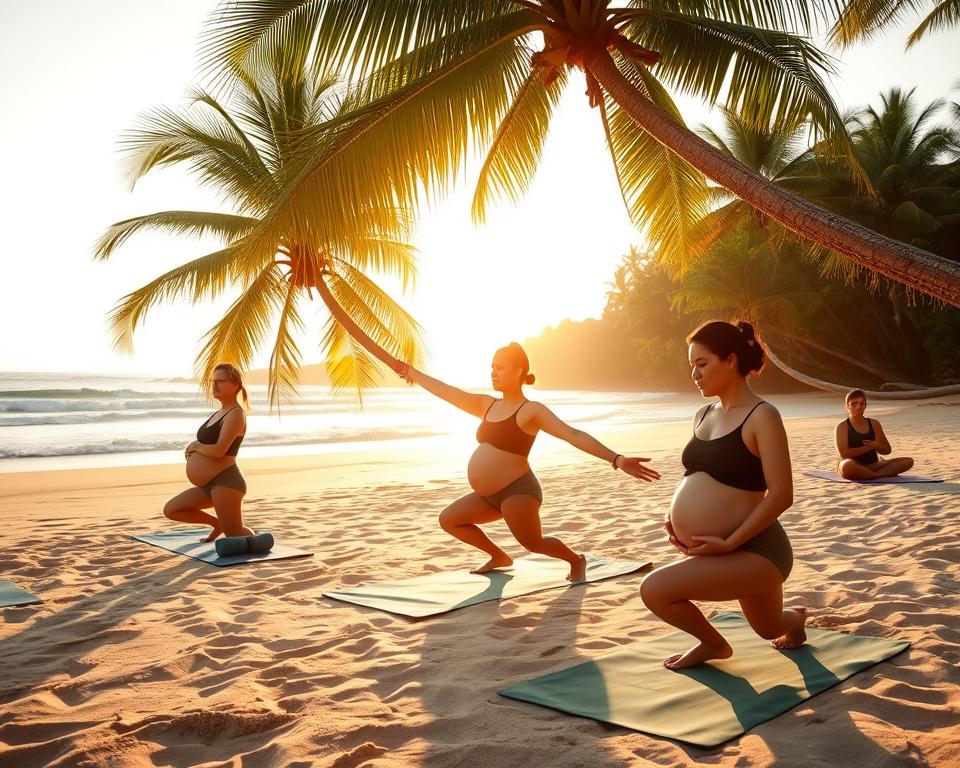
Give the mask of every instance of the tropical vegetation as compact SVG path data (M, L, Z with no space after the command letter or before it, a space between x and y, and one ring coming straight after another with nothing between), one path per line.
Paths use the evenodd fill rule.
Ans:
M666 381L679 386L683 375L683 337L698 321L710 317L747 317L759 326L776 362L792 376L823 386L841 382L876 388L912 389L957 383L960 378L960 312L848 267L832 253L810 247L720 188L711 190L713 210L704 217L699 261L680 279L666 273L653 255L630 249L613 279L601 330L595 332L617 339L621 355L634 363L639 388L660 388ZM880 106L861 109L847 120L858 156L880 194L868 195L850 181L844 170L820 145L806 146L802 125L761 129L734 113L725 111L723 129L702 131L716 146L774 181L899 239L912 241L952 259L960 259L960 167L955 149L960 145L960 124L944 100L918 106L913 93L892 89L880 96Z
M345 126L340 151L304 151L245 247L268 250L282 235L304 236L310 218L325 209L333 176L349 185L357 207L382 207L389 199L412 211L425 193L444 187L472 147L487 153L475 196L475 216L483 218L493 197L518 198L535 172L558 93L572 68L584 71L590 103L598 108L625 201L634 222L648 234L660 260L674 270L685 266L708 202L704 174L791 231L866 268L954 305L960 305L960 264L841 217L753 171L685 127L670 92L689 94L751 116L757 126L792 125L808 119L828 148L866 192L875 192L826 85L832 60L807 39L820 17L836 8L827 0L655 1L615 4L609 0L371 0L361 3L338 0L228 0L212 18L204 39L204 66L212 75L263 57L276 42L306 52L362 82L376 119ZM376 137L365 164L342 162L355 142L371 132Z
M239 294L221 319L207 333L197 360L197 377L205 383L216 364L227 360L248 369L259 349L270 349L269 395L272 406L294 393L303 359L304 308L315 292L330 313L318 345L334 388L354 387L358 391L378 381L377 362L417 361L421 354L420 327L377 282L377 278L393 274L406 289L415 279L415 252L405 239L412 223L406 212L394 205L348 206L356 213L349 221L325 212L343 207L350 196L350 189L316 189L326 203L301 218L298 227L277 231L269 248L248 248L284 193L289 167L309 143L311 153L339 148L345 128L370 118L362 95L348 89L304 51L284 45L271 48L259 61L232 68L225 80L225 99L207 90L193 89L185 109L155 108L121 142L133 185L153 169L185 165L201 185L216 191L230 205L231 212L169 210L135 217L112 224L95 245L95 257L105 260L137 233L151 229L189 236L215 235L224 246L172 269L122 298L110 317L116 344L129 349L136 329L155 305L182 297L195 302L212 299L239 285Z

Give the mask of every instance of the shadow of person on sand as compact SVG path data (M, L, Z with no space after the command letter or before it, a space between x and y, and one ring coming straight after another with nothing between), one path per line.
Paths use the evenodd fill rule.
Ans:
M420 696L423 706L434 715L436 725L429 728L429 745L420 762L425 768L450 766L486 766L503 758L501 750L508 749L511 765L566 765L617 766L620 761L599 753L577 733L571 733L568 718L557 712L498 696L497 690L517 681L585 661L577 647L578 629L582 621L592 622L593 608L584 613L584 604L603 590L610 591L627 582L636 586L642 577L636 573L610 581L573 586L558 592L530 595L486 606L482 615L477 609L472 621L453 626L427 625L421 649L421 666L427 671L441 667L449 671L444 675L423 675ZM495 743L500 757L490 755L491 742Z

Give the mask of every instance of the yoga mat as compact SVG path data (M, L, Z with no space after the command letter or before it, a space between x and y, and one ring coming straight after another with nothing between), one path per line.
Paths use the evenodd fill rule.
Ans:
M256 561L275 560L312 556L312 553L277 543L269 552L247 553L222 557L217 556L214 542L205 543L200 540L210 532L210 528L186 530L179 529L158 533L148 533L132 535L134 539L217 566L227 566Z
M323 593L327 597L410 617L419 618L443 613L483 602L503 599L571 585L565 578L570 568L566 562L540 555L534 554L515 561L512 569L472 575L467 569L451 572L439 572L397 581ZM597 581L634 572L651 565L647 563L609 559L587 555L586 581Z
M691 636L681 631L627 646L623 650L499 690L502 696L546 706L560 711L706 747L714 746L736 737L752 727L777 716L856 673L904 650L910 643L807 628L808 644L781 652L756 635L739 612L727 612L710 620L734 648L734 657L676 672L663 668L663 659L695 644Z
M0 607L10 607L41 603L43 602L41 598L28 591L16 586L13 582L5 579L0 579Z
M804 471L803 474L811 477L836 482L871 485L880 484L900 484L923 483L940 483L944 480L911 475L900 475L888 478L883 478L871 480L857 481L844 478L834 471L830 471L812 470L813 471Z

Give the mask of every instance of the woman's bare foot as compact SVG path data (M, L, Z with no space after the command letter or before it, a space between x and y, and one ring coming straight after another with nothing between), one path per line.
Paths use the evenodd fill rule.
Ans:
M806 607L785 609L792 613L794 617L792 624L786 633L780 637L772 641L773 647L779 649L786 649L799 647L806 642L805 622L806 618Z
M724 640L722 645L717 646L703 643L680 654L676 654L664 660L663 664L667 669L677 670L696 666L710 660L730 658L733 654L733 648Z
M211 532L206 538L202 539L203 542L212 542L220 536L222 532L219 526L213 526Z
M470 573L477 574L481 574L486 573L492 570L512 566L513 562L512 558L504 553L490 558L487 562L475 568L470 570Z
M571 564L571 569L566 579L572 583L584 581L585 579L587 563L586 556L581 554L577 562Z

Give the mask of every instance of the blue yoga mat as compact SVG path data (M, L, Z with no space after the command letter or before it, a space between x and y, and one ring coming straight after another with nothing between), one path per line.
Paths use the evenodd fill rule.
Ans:
M312 553L276 543L269 552L247 553L222 557L218 556L214 542L201 542L202 538L209 534L210 528L185 530L179 529L157 533L146 533L133 535L132 538L163 549L217 566L229 566L244 563L312 556Z
M42 599L36 595L28 591L16 586L13 582L5 579L0 579L0 607L11 607L42 603Z
M755 634L740 612L727 612L710 619L734 649L734 657L675 672L663 667L662 660L695 644L690 635L679 631L631 644L611 654L501 689L500 695L624 727L701 746L715 746L781 714L847 678L906 649L908 642L808 628L808 643L798 648L779 651Z
M899 475L893 477L859 481L844 478L835 471L812 470L803 472L804 475L815 478L833 482L848 483L866 485L889 484L941 483L945 481L938 479L912 475Z

